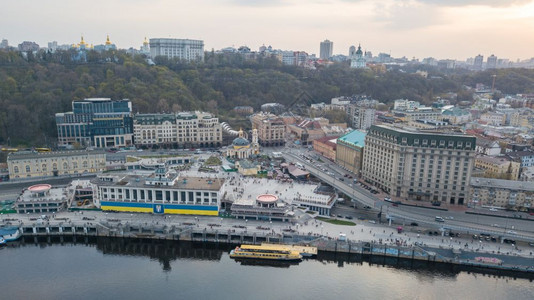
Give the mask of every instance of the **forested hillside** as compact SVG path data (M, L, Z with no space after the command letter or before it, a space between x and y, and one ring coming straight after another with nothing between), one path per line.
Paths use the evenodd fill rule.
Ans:
M454 75L437 74L440 78L428 79L399 70L383 73L374 73L369 70L355 70L342 63L315 70L283 66L275 59L267 58L249 62L236 55L220 55L207 52L205 62L201 64L188 64L162 59L156 60L157 66L148 65L143 56L133 56L121 51L104 53L88 52L86 62L76 62L76 52L62 51L53 54L44 52L23 57L17 52L0 51L0 144L22 145L29 146L50 144L56 136L54 113L71 111L71 101L90 97L127 98L132 100L135 112L164 112L201 109L217 113L223 121L232 116L231 109L238 105L249 105L257 109L265 102L279 102L287 105L305 90L315 102L328 102L332 97L357 94L365 94L387 103L400 97L430 103L434 97L446 92L460 92L463 84L472 85L479 82L491 85L492 73L485 72ZM498 70L499 75L496 87L507 93L534 92L534 70Z

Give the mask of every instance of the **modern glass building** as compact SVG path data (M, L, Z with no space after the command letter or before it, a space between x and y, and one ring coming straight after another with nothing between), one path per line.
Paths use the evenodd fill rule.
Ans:
M117 147L121 147L133 145L133 127L132 108L131 101L127 99L119 100L112 100L109 98L89 98L82 100L76 100L72 102L72 112L56 113L56 121L58 133L58 146L68 147L77 143L83 146L92 146L100 148Z

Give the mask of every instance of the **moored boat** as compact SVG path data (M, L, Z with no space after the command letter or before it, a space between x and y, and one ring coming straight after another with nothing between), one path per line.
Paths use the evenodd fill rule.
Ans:
M2 246L6 245L6 242L4 238L0 237L0 246Z
M230 251L230 258L243 259L259 259L277 261L302 261L302 256L298 251L290 250L286 248L282 247L274 247L270 246L268 247L261 245L242 245Z
M7 242L13 241L16 240L22 236L21 230L17 227L0 227L0 237L1 237Z

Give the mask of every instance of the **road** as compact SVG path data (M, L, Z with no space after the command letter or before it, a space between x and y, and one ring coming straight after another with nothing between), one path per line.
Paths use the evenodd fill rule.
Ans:
M404 206L396 207L387 202L378 199L367 190L350 182L340 180L344 173L326 163L327 168L332 171L325 172L313 162L313 164L299 156L300 151L284 151L283 154L287 161L292 161L299 162L306 167L307 170L318 178L334 187L345 194L356 200L360 206L369 206L373 208L377 211L382 210L384 218L390 217L398 222L401 220L405 223L416 222L424 226L478 234L482 232L505 237L503 238L517 239L534 240L534 222L517 219L506 219L489 216L475 215L468 215L462 212L444 211ZM442 216L447 221L440 223L435 221L435 216ZM506 232L512 228L515 234L511 234ZM491 226L498 223L499 227Z

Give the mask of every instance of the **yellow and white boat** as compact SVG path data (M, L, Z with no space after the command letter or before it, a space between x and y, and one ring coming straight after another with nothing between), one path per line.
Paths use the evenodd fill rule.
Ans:
M302 261L302 256L298 251L290 250L284 247L274 247L270 246L268 247L261 245L242 245L230 251L230 257L232 258L241 259L245 258L254 259L260 259L278 261Z

